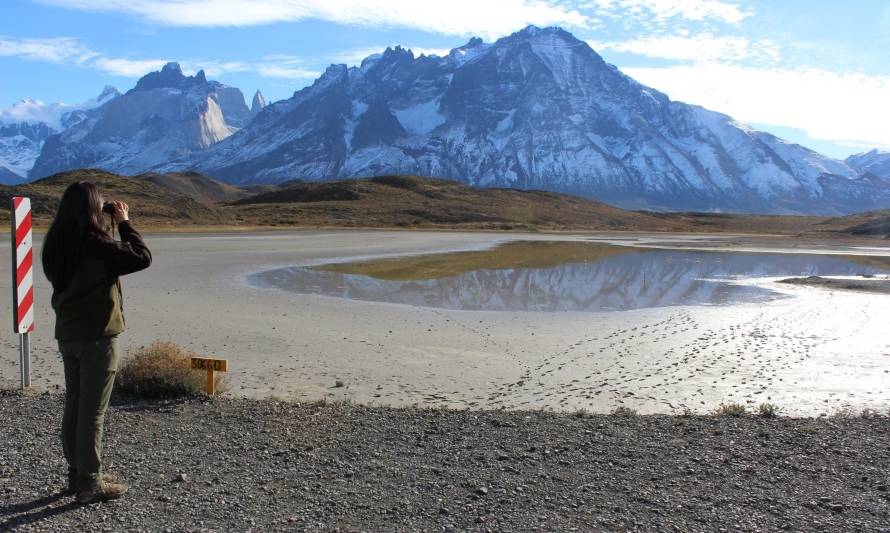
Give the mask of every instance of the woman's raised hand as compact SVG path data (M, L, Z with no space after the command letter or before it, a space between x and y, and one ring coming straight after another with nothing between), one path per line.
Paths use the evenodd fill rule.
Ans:
M114 207L114 213L113 217L115 222L118 224L125 221L129 221L128 211L129 213L129 205L121 201L113 201L111 202Z

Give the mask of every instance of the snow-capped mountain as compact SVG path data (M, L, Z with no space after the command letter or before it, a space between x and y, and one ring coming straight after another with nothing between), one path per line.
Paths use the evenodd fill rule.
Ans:
M871 150L871 151L850 156L845 161L851 166L862 172L866 172L878 177L890 180L890 152L876 149Z
M35 178L71 168L96 167L127 174L154 171L196 170L233 183L277 183L295 179L316 180L398 173L447 178L478 186L552 190L590 197L627 208L782 213L840 214L890 207L890 178L861 169L859 163L835 160L734 121L731 117L677 101L622 74L584 43L562 29L530 27L489 44L475 38L444 56L418 56L398 46L366 58L358 68L332 64L312 85L294 93L294 97L267 105L258 91L248 109L240 90L206 79L203 72L187 78L175 62L140 79L135 88L96 109L90 116L48 139L29 177Z
M160 167L164 169L196 168L215 177L238 183L271 183L293 179L314 180L396 173L407 173L454 179L475 185L544 189L573 193L632 208L797 213L845 213L890 205L890 185L863 178L847 164L738 123L730 117L669 99L665 94L636 82L608 64L586 44L561 29L530 27L488 45L476 38L445 56L416 56L399 46L365 59L357 68L333 64L313 85L296 92L292 98L269 105L249 125L231 137L190 158Z
M24 180L34 164L46 139L50 136L84 119L90 111L119 96L120 92L114 87L106 86L98 96L80 104L44 103L38 100L22 100L7 108L0 109L0 183L16 183Z
M127 174L138 173L175 159L188 156L226 138L250 121L251 113L240 90L214 81L207 81L203 70L192 76L186 77L177 63L168 63L162 70L145 75L125 94L104 104L84 120L48 138L29 176L36 179L63 170L87 167L95 167Z

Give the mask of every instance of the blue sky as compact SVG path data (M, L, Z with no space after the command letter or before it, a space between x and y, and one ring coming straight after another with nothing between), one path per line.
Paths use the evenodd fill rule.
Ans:
M885 0L836 1L818 0L579 0L451 0L447 2L414 0L2 0L0 8L0 108L25 98L76 103L97 95L107 83L127 91L141 75L169 61L179 61L188 73L204 67L209 77L240 88L248 99L259 88L270 101L289 97L296 90L308 84L330 63L356 64L366 55L395 44L430 53L442 52L478 35L488 42L530 24L561 26L592 45L604 58L638 80L680 100L721 111L756 127L838 158L874 147L890 149L890 38L890 3Z

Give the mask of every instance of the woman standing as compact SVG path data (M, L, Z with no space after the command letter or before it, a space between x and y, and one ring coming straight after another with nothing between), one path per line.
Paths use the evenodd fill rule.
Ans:
M66 397L62 428L63 451L69 466L69 492L76 492L76 500L82 504L118 498L126 492L128 487L111 476L102 473L101 455L104 420L119 363L118 336L125 329L120 276L148 268L153 258L139 234L129 222L127 204L117 201L111 203L107 209L117 224L121 241L115 241L104 224L102 197L94 184L82 181L71 184L64 193L55 218L45 237L42 252L43 269L53 288L52 305L56 315L55 335L64 362Z

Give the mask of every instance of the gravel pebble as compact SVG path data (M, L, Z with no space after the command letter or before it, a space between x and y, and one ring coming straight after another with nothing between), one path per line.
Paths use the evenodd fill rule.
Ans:
M105 459L107 469L130 484L130 492L119 501L81 507L63 493L66 469L58 438L62 401L61 395L0 391L0 428L4 441L0 449L0 531L422 531L778 531L890 531L890 494L886 491L890 441L886 418L794 419L592 415L581 417L542 412L480 411L300 404L234 399L114 403L107 416Z

